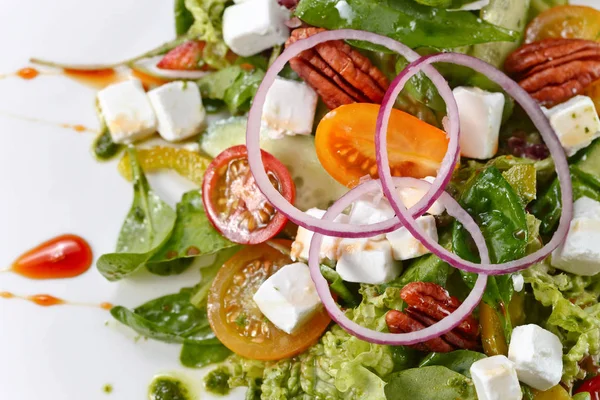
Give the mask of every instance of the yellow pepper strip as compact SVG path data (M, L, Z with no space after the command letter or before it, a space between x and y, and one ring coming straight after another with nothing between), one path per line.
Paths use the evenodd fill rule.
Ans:
M512 326L514 327L525 324L525 308L524 310L525 296L521 293L515 292L512 296L508 309L511 322Z
M559 384L546 391L540 391L533 389L532 390L535 400L571 400L572 398L564 388Z
M483 347L484 351L487 356L502 355L508 355L508 346L504 334L501 320L496 311L491 307L484 303L481 303L479 319L481 327L481 334Z
M199 186L202 186L203 177L206 169L211 161L210 159L197 153L180 148L166 147L157 146L152 148L144 149L138 149L137 154L139 162L144 172L152 172L161 169L170 169ZM127 152L120 161L118 165L118 169L121 175L130 182L132 178Z

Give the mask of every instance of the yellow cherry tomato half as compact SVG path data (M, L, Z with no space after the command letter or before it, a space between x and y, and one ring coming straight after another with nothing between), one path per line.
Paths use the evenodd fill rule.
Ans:
M526 29L525 38L526 43L530 43L544 39L551 38L573 38L600 41L600 11L590 7L582 6L559 6L551 8L540 14L530 22Z

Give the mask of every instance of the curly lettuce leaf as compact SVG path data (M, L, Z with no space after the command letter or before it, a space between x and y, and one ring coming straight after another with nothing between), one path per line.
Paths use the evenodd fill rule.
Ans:
M564 364L562 382L571 386L574 380L586 378L586 372L579 363L587 356L596 356L600 354L600 307L598 300L600 293L600 276L584 277L557 271L543 262L522 272L526 282L531 284L535 298L538 302L552 310L548 318L544 321L537 321L547 329L553 332L560 338L564 348L563 362Z

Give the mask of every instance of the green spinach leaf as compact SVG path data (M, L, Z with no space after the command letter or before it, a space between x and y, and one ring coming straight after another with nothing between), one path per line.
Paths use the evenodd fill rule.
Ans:
M186 8L185 4L185 0L175 0L174 5L175 27L177 37L188 32L190 28L194 22L194 17L190 11Z
M114 281L122 279L134 272L147 263L152 256L168 239L173 229L176 218L176 213L152 191L137 159L134 147L129 147L128 151L133 178L134 196L133 203L122 227L118 238L116 252L102 255L97 262L98 269L102 275L110 281Z
M250 108L253 99L264 76L264 71L259 69L255 69L251 71L242 70L241 74L237 77L231 86L226 89L223 99L228 107L229 111L233 114L238 114L247 112Z
M470 368L473 363L486 357L485 354L478 352L466 350L458 350L447 353L431 353L420 362L419 367L424 367L437 365L446 367L453 371L457 372L471 379Z
M208 257L205 263L201 270L202 277L200 282L194 287L190 301L195 307L202 309L205 305L209 290L216 275L225 262L231 258L242 246L235 246L224 249L213 255L207 256Z
M213 253L228 247L233 247L235 244L226 239L213 227L205 213L201 193L198 189L184 194L181 201L177 206L177 219L170 238L152 257L149 262L148 268L160 268L160 264L165 263L168 270L175 266L174 272L180 272L181 268L185 268L187 262L179 260L177 264L173 264L174 260L190 258Z
M220 362L226 359L232 352L215 338L201 341L184 341L180 354L180 361L183 366L190 368L201 368L207 365Z
M321 264L320 269L323 276L330 284L330 289L339 296L342 301L349 307L357 307L360 303L357 294L353 293L347 286L337 271L325 265Z
M205 75L197 81L201 94L203 99L208 98L215 100L224 100L226 90L230 87L237 78L242 73L242 68L237 65L233 65Z
M517 35L505 29L486 23L470 12L449 12L443 9L433 8L418 4L411 0L347 0L352 16L346 18L342 17L336 8L336 2L328 0L300 0L295 12L298 17L309 24L330 29L340 29L347 28L363 30L377 33L388 36L411 47L426 46L442 48L450 48L479 43L498 41L513 41L517 39Z
M474 386L471 380L463 375L443 366L426 366L428 367L410 369L394 374L385 387L385 392L387 400L446 400L451 399L472 400L476 400L477 397Z

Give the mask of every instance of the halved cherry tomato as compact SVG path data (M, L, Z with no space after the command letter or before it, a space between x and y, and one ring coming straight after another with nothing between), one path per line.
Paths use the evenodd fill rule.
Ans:
M207 310L211 328L219 340L232 351L246 358L262 360L277 360L291 357L302 352L318 341L330 322L327 312L323 309L318 312L296 332L290 335L280 330L264 317L256 305L252 298L262 283L280 268L292 262L290 258L267 244L244 247L222 266L212 284L208 297ZM290 240L276 240L276 243L288 248L292 245Z
M375 104L357 103L339 107L329 113L321 120L316 133L316 141L317 155L321 163L330 175L339 182L349 187L356 186L364 175L369 175L374 178L378 176L376 163L374 137L377 117L380 106ZM407 176L421 178L431 175L435 175L447 150L448 144L446 133L430 125L407 113L394 109L390 117L387 141L390 165L393 176Z
M585 381L575 392L575 394L580 393L590 393L592 400L600 400L600 375Z
M264 242L278 234L285 226L287 219L284 215L275 210L258 188L251 173L247 158L247 151L245 145L238 145L225 150L214 159L207 168L203 182L203 201L207 215L215 228L231 241L242 244L256 244ZM261 150L263 161L268 175L272 184L283 196L287 200L293 203L295 199L295 187L289 172L283 164L269 153Z
M525 38L526 43L530 43L548 38L574 38L600 41L600 11L590 7L582 6L558 6L551 8L540 14L530 22L526 29Z

